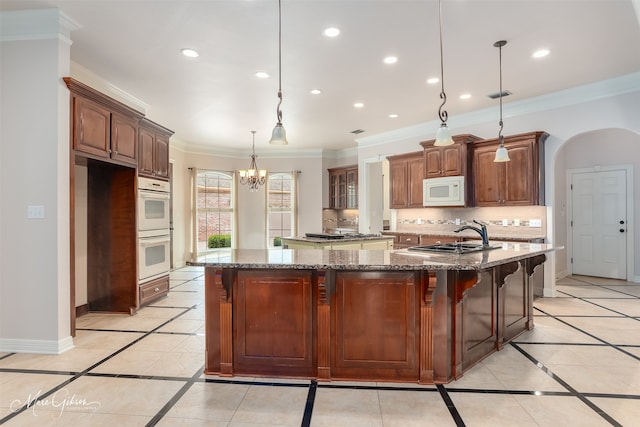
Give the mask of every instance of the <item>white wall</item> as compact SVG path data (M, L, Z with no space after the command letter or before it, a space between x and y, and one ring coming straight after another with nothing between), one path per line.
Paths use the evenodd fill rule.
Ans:
M633 189L634 187L633 204L634 218L628 219L634 224L635 258L634 263L636 280L640 280L640 232L637 228L640 224L640 134L622 129L601 129L580 134L571 138L559 148L555 161L555 197L556 215L555 232L557 244L567 246L569 239L569 231L567 221L568 196L567 191L567 171L573 169L592 168L598 166L611 166L632 165L634 170ZM571 254L568 250L565 256L557 261L558 272L569 271L567 257Z
M2 40L0 48L0 115L2 119L0 153L0 316L0 351L58 353L71 348L73 344L70 335L70 286L69 155L69 92L61 78L69 73L69 51L68 29L61 27L61 20L56 9L35 11L4 12L0 15ZM44 206L44 219L26 219L27 208L31 205Z

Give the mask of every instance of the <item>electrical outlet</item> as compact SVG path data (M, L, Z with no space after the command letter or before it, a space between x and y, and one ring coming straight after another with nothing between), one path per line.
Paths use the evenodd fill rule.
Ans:
M542 227L542 224L541 219L530 219L529 222L530 227L533 227L538 228Z
M458 226L461 224L461 220L458 218L456 218L455 221L455 225Z
M420 218L418 218L416 222L418 223L416 224L422 224L423 222L424 221Z
M502 226L506 226L505 227L509 225L509 223L508 219L503 219L502 222Z
M514 219L513 222L513 226L520 226L520 220L518 219Z

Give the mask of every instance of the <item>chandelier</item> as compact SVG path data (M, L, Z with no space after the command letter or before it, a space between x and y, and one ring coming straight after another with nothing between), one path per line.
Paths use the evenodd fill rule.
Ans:
M256 159L257 157L255 153L255 136L256 130L252 131L253 137L252 151L250 167L245 170L239 170L240 182L243 185L248 185L251 192L257 191L259 187L265 184L267 172L266 170L257 168Z

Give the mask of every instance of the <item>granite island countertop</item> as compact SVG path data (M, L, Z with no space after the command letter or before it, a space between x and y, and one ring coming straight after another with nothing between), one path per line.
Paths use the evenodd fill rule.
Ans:
M458 233L450 230L436 231L388 231L383 231L383 235L392 236L404 235L425 236L450 237L462 239L474 239L478 238L478 234L468 229ZM545 237L538 234L533 234L522 232L517 234L509 233L498 233L492 230L490 233L490 240L520 241L524 242L535 241L543 241Z
M368 241L383 240L394 239L395 236L374 234L336 234L329 238L300 236L288 237L282 237L282 241L296 241L300 242L323 243L355 242L358 241Z
M448 254L417 252L406 249L390 250L334 250L298 249L234 249L217 252L204 256L200 260L187 263L191 265L219 268L250 269L318 269L375 271L404 270L481 270L562 249L549 244L508 242L491 241L492 244L500 244L500 248L464 254Z

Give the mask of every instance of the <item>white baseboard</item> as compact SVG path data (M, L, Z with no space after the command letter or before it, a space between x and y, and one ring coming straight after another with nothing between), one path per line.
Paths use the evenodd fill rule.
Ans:
M640 276L637 275L633 277L633 282L636 283L640 283Z
M53 354L60 354L74 348L73 338L69 336L58 341L46 340L12 339L0 338L0 352L19 353Z
M569 272L565 270L564 271L558 272L556 274L556 280L558 280L566 277L569 276Z

